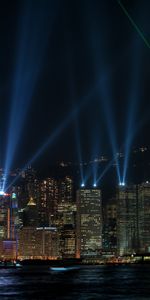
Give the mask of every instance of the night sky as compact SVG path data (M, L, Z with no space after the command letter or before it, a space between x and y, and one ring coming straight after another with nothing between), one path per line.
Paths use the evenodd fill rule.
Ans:
M149 145L149 132L150 86L149 82L150 74L150 49L149 45L150 41L150 2L146 0L122 0L122 4L140 30L140 33L135 28L119 4L117 0L56 0L52 1L48 0L2 1L0 7L0 92L1 113L0 120L0 163L3 168L7 159L11 156L10 167L20 167L29 162L37 151L57 129L58 133L49 145L33 163L39 167L63 160L69 161L90 160L95 156L105 154L109 156L113 155L112 144L115 139L115 150L123 150L127 136L127 132L133 131L133 137L130 142L131 146ZM143 38L139 34L143 33Z

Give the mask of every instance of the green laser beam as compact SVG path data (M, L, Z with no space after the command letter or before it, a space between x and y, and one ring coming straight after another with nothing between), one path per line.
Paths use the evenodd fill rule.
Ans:
M120 0L117 0L118 3L125 14L128 18L131 23L142 39L147 47L150 49L150 44L144 35L144 34L137 25L131 17L126 9Z

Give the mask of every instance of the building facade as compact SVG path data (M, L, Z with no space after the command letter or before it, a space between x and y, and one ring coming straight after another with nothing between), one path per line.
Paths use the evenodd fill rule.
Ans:
M103 253L112 255L116 255L117 253L117 210L116 199L110 199L103 209Z
M119 186L117 196L117 227L118 249L118 255L123 256L123 255L132 254L137 252L139 248L139 238L138 217L138 189L136 185L132 185L134 186Z
M98 189L81 189L77 191L77 245L76 254L77 258L95 257L99 255L102 249L102 210L101 191Z
M138 185L138 191L139 207L138 214L139 232L139 238L140 252L146 253L150 253L150 183L148 182Z

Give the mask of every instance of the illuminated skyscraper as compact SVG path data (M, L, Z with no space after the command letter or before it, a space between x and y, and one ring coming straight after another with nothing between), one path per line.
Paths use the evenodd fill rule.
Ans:
M20 227L18 231L18 257L20 258L37 259L35 258L46 259L50 259L57 258L59 254L58 244L58 236L56 228L43 225L39 225L39 221L38 217L39 217L35 200L31 197L30 198L27 205L27 206L23 211L23 226Z
M101 191L98 189L81 189L77 191L77 249L76 253L78 258L80 257L84 258L89 257L95 257L99 255L102 248L102 210Z
M16 196L15 192L11 194L5 194L1 196L0 203L0 253L1 257L6 258L16 258L16 246L17 240L18 220L18 205Z
M145 252L145 253L149 252L150 254L150 185L149 181L138 186L138 190L139 206L138 214L139 232L139 236L140 252Z
M39 182L39 191L37 203L38 203L38 215L39 225L42 226L48 226L53 224L54 223L55 223L57 209L58 197L58 187L57 182L55 179L51 178L46 178L46 179Z
M76 254L76 233L75 229L76 225L76 204L70 203L63 203L59 205L58 206L58 211L57 226L59 234L60 240L60 252L63 258L67 258L70 257L74 258Z
M38 181L36 178L36 173L34 169L33 169L29 166L27 169L20 174L20 177L18 185L15 187L15 191L17 195L18 201L19 209L22 209L26 207L28 202L29 198L32 197L36 200L37 196L39 193L38 186L39 188Z
M69 176L65 176L65 177L59 180L58 183L59 191L58 189L59 198L58 202L63 204L64 203L72 203L73 201L73 181L71 177Z
M76 236L75 232L76 218L76 205L74 201L73 194L73 181L71 177L70 176L66 176L66 177L58 181L58 197L57 218L57 226L59 234L60 242L59 246L60 248L60 252L63 258L74 258L76 254Z
M18 208L18 201L16 193L12 192L10 196L10 239L16 240L17 238L17 232L19 227L19 223Z
M1 195L0 198L0 239L2 240L6 239L10 237L10 200L9 202L10 196Z
M139 234L138 213L138 205L139 207L138 198L138 189L136 185L132 185L134 186L119 186L117 200L117 226L118 248L118 254L120 255L131 254L136 253L139 249Z

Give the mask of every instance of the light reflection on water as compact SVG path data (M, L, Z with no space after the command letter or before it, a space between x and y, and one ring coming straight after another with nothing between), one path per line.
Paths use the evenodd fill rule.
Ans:
M41 300L45 299L54 300L60 299L65 300L106 300L104 299L111 300L150 300L150 265L140 266L100 266L82 267L79 269L71 270L67 272L53 272L48 268L39 266L34 268L30 267L25 267L21 269L0 269L0 300L6 300L13 299L17 300L32 299L37 299Z

